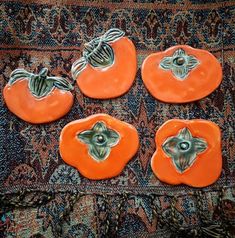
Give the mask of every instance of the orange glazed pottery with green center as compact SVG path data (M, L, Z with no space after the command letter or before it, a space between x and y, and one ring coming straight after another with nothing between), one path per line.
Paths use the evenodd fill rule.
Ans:
M181 184L185 184L194 187L204 187L212 184L219 178L222 169L221 136L220 129L214 122L199 119L191 120L185 120L173 119L166 122L160 127L156 133L155 140L157 149L151 160L151 166L154 173L161 181L174 185Z
M44 67L38 74L34 74L27 71L23 69L17 69L12 72L10 79L6 86L4 87L3 94L5 102L9 110L23 120L28 122L37 124L50 122L58 119L65 115L71 108L73 104L73 95L70 90L73 90L73 86L66 80L60 77L55 77L47 76L48 70Z
M211 53L206 50L196 49L186 45L178 45L170 48L165 51L151 54L145 59L142 65L142 78L146 87L155 98L168 103L184 103L198 100L205 97L211 93L220 85L222 78L222 68L218 60Z
M60 153L63 160L70 165L78 169L83 176L94 180L105 179L114 177L121 173L125 166L138 150L139 144L139 140L137 130L131 125L105 114L96 114L83 119L73 121L66 125L62 130L60 137Z
M73 78L77 83L81 91L87 96L92 98L101 99L115 98L127 92L133 84L137 69L137 59L135 47L131 40L124 36L124 32L118 29L111 29L102 36L96 38L86 44L83 52L83 56L74 63L71 70Z

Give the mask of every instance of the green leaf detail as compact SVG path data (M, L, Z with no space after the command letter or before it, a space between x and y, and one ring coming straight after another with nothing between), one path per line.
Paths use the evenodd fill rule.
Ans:
M192 165L196 158L196 153L194 152L186 154L178 154L175 156L174 157L173 161L172 159L174 166L175 164L176 169L182 173L183 172Z
M184 128L179 132L178 137L179 139L190 140L192 139L192 135L188 128Z
M47 77L47 80L52 82L55 87L59 89L69 91L74 89L74 88L66 79L59 77Z
M176 137L171 137L167 139L164 143L162 147L165 153L170 157L173 155L171 154L176 154L178 150L177 147L178 142L179 144L180 139Z
M54 86L52 81L46 81L44 77L41 77L37 75L33 75L29 81L29 88L31 92L35 97L40 98L44 97L45 96L51 92L53 90Z
M199 61L195 58L197 57L192 56L188 56L187 60L188 58L188 64L187 64L189 69L191 70L192 69L196 67L199 63Z
M93 130L86 130L88 131L84 131L79 134L78 137L83 143L88 144L89 144L92 139L92 138L94 134Z
M203 151L207 149L207 145L206 141L200 138L194 138L194 141L193 141L195 149L198 153L202 153Z
M184 80L188 75L189 69L185 66L181 66L183 67L173 67L172 71L175 77L179 79Z
M72 66L71 71L73 79L76 80L79 74L84 70L87 65L88 62L86 58L85 57L81 57L81 58L75 61Z
M163 143L162 148L163 150L169 158L171 158L174 165L176 169L179 173L182 173L193 165L197 157L197 155L205 151L208 147L207 143L204 139L200 138L193 137L189 129L188 128L184 128L179 131L178 135L171 137L167 138L165 142Z
M111 42L115 41L119 39L125 35L125 33L119 29L115 28L113 28L109 30L103 35L103 40L108 43Z
M9 78L8 84L11 85L15 83L17 81L23 79L29 79L32 75L32 73L30 73L27 71L23 69L16 69L13 71L12 72L10 76L10 80Z
M68 91L73 90L73 86L66 80L64 78L58 77L49 77L47 76L48 70L47 68L43 68L39 73L40 74L36 74L30 73L23 69L17 69L12 72L10 76L10 79L8 83L11 85L15 83L15 82L19 80L24 79L28 80L28 85L29 89L33 96L37 98L41 98L49 94L55 87L62 90Z
M119 134L115 131L110 129L110 130L106 132L107 136L109 139L108 143L106 144L111 147L112 147L116 145L119 141Z
M168 56L163 58L158 66L164 70L168 71L169 70L172 72L176 79L183 81L184 80L187 78L191 70L192 70L198 66L200 62L199 62L197 58L192 55L188 55L184 50L180 48L175 51L172 56Z
M115 58L113 49L109 43L113 42L121 38L124 34L124 32L116 28L108 30L103 36L102 36L95 38L89 42L84 44L84 48L83 55L80 59L74 62L71 69L73 79L76 80L78 76L86 66L88 62L92 67L97 68L103 68L111 66L114 62Z
M78 134L77 137L81 142L85 143L88 147L88 152L93 159L99 162L104 160L107 159L111 151L111 148L118 144L120 140L120 135L115 131L111 129L107 128L107 127L104 122L100 121L99 121L89 130L84 131Z
M89 148L89 152L96 161L102 161L106 159L107 159L107 158L109 155L111 151L110 147L94 146L90 146Z
M172 65L172 57L164 57L162 61L160 63L160 67L166 70L167 70L171 69Z
M97 122L93 127L93 131L97 133L102 133L107 131L107 127L106 126L103 122Z
M186 52L184 50L180 48L181 49L178 49L174 52L173 57L174 58L180 57L184 57L187 56Z
M114 62L114 53L112 47L108 44L104 42L100 43L102 44L96 46L96 45L93 46L94 50L91 52L89 52L89 54L87 57L89 64L93 66L94 67L107 67L113 64Z

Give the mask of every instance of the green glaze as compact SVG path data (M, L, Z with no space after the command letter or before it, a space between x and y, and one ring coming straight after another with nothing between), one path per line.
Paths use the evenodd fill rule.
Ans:
M85 49L83 53L83 56L88 59L89 64L93 66L94 67L107 67L113 64L114 62L114 53L112 48L108 43L104 42L91 42L87 44L85 44Z
M179 173L182 173L187 169L192 166L196 159L197 155L201 153L206 150L208 146L206 141L202 138L199 138L193 137L189 129L188 128L184 128L179 131L178 135L172 137L166 138L168 139L164 142L162 147L167 156L171 158L176 169Z
M106 159L109 155L111 151L111 148L118 144L120 140L120 135L115 131L111 129L107 128L104 122L100 121L95 124L92 128L93 129L87 130L82 132L77 135L78 139L87 145L89 149L89 153L92 158L97 161L102 161Z
M189 55L182 49L178 49L174 52L173 56L168 57L164 57L160 63L160 67L164 70L171 70L174 76L179 80L185 80L192 69L193 69L199 65L199 62L195 56Z
M28 86L30 91L34 97L39 98L39 99L48 95L55 87L60 89L63 90L69 91L73 89L73 87L68 81L63 78L59 77L51 77L47 76L48 72L48 68L44 68L38 73L40 74L36 74L30 73L23 69L17 69L12 72L8 83L11 85L15 83L17 81L23 79L27 79L28 81Z
M84 48L83 55L81 58L74 62L71 69L72 75L75 81L77 77L87 65L88 64L95 68L103 68L111 66L114 63L115 59L114 52L110 44L109 43L113 42L119 39L124 36L124 32L118 29L114 28L109 30L103 35L94 39L89 42L84 44Z

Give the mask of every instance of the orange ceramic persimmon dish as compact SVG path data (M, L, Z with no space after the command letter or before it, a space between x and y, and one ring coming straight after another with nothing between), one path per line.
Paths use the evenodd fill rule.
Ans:
M95 39L85 45L83 56L74 63L71 70L74 80L76 80L81 91L87 96L93 98L100 99L115 98L127 92L133 84L137 69L137 59L135 47L131 40L123 36L125 33L117 29L111 29L102 36Z
M151 166L154 173L161 181L174 185L180 184L184 184L195 187L202 187L210 185L216 181L219 178L222 168L221 139L221 135L219 127L214 122L199 119L191 120L186 120L172 119L163 124L158 130L156 134L155 139L157 149L151 160Z
M172 103L184 103L194 101L203 98L211 93L220 85L222 78L222 68L218 60L209 52L205 50L196 49L186 45L178 45L170 48L163 52L153 53L144 60L142 67L142 78L146 87L154 97L162 101Z
M130 159L134 156L137 151L139 146L139 142L137 130L131 125L105 114L96 114L83 119L73 121L66 125L62 130L60 137L60 154L63 160L70 165L78 169L81 174L85 177L95 180L110 178L119 175Z
M48 77L47 74L48 70L45 68L37 75L30 73L23 69L17 69L12 72L10 79L7 85L4 87L3 94L5 102L10 111L12 112L20 118L28 122L33 123L44 123L53 121L61 117L67 113L72 106L73 102L73 94L69 91L73 89L71 84L64 79L57 77Z

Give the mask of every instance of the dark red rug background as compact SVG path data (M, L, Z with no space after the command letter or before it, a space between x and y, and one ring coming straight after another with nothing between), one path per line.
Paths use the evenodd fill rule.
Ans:
M155 150L154 135L159 126L167 120L174 118L188 119L199 118L211 120L219 125L222 131L223 169L220 179L213 185L201 190L203 203L201 209L206 211L207 220L221 222L225 218L221 217L219 198L230 202L222 207L229 212L229 219L234 220L235 209L232 200L235 201L233 187L235 183L235 95L234 91L235 35L234 19L235 15L235 1L168 0L151 3L144 1L48 1L0 1L0 90L0 191L2 195L2 207L0 215L0 237L32 237L36 234L40 237L104 237L113 234L119 237L146 237L151 234L155 237L169 237L172 232L169 224L159 228L159 218L153 214L157 201L162 213L171 223L175 215L181 225L189 229L198 228L204 224L198 211L198 189L193 189L186 186L171 186L161 183L153 174L150 167L150 158ZM135 82L130 91L121 97L110 100L96 100L85 97L76 86L75 93L75 100L72 110L62 119L52 123L43 125L31 125L19 119L9 112L4 103L2 96L2 90L9 78L11 71L19 67L36 72L47 66L53 75L62 75L71 79L70 69L73 62L80 57L84 43L103 33L112 27L116 27L125 31L127 36L131 38L136 46L138 54L138 70ZM102 181L90 181L84 178L74 169L64 164L58 152L58 143L60 132L64 125L73 120L86 117L99 112L106 113L132 124L138 128L141 143L139 151L126 167L121 175L113 179ZM182 105L166 104L156 100L150 95L144 86L140 74L140 67L145 57L152 52L162 50L177 44L186 44L211 51L220 61L223 67L223 82L217 90L207 97L199 101ZM171 198L180 196L175 203ZM38 204L41 198L43 205ZM82 193L82 198L76 196ZM222 195L219 191L224 188ZM157 198L153 199L153 193ZM70 211L73 205L74 211ZM172 210L172 206L177 208ZM36 207L32 208L33 203Z

